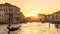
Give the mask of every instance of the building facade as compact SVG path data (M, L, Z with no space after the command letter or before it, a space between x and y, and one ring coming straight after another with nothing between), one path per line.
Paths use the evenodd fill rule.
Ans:
M38 14L38 18L40 22L41 21L44 22L46 17L46 15L42 14Z
M60 11L56 11L58 12L54 12L53 14L46 15L46 21L51 22L60 22Z
M54 13L53 14L54 21L59 21L60 23L60 11L58 11Z
M46 15L46 21L48 22L52 22L53 20L53 15L49 14L50 15Z
M15 6L8 3L4 3L6 4L0 4L0 22L5 23L20 23L23 19L24 18L20 17L24 15L20 15L20 8ZM21 18L22 18L22 19L21 20Z

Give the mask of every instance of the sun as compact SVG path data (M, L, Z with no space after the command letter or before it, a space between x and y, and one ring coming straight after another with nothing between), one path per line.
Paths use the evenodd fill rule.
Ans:
M28 14L27 16L29 17L30 16L35 16L32 14Z
M34 14L28 14L24 16L29 17L31 16L36 17L36 15Z
M30 10L29 13L25 14L26 17L31 17L29 16L37 17L37 11L39 10Z

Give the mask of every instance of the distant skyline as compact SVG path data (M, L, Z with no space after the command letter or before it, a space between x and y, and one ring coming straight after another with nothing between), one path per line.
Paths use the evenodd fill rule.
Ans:
M55 12L56 11L60 10L60 0L0 0L0 4L5 3L6 2L14 5L19 7L20 9L21 7L21 13L22 11L24 15L26 16L30 16L33 15L31 16L36 15L39 13L44 14L50 14Z

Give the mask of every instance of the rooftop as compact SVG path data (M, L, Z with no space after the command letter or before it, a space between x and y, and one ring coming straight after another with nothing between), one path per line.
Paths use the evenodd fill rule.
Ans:
M4 6L15 7L20 8L16 6L9 3L3 3L5 4L0 4L0 6Z

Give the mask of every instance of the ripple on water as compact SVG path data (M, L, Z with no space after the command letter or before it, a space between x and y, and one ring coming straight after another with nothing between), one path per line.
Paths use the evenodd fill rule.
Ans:
M50 29L49 27L49 23L43 23L45 24L39 23L33 22L33 23L21 24L15 24L10 26L13 27L17 27L21 25L22 25L20 29L22 30L12 31L11 30L10 34L59 34L60 32L59 33L60 29L59 31L56 30L58 29L56 29L54 24L50 24ZM8 31L7 26L8 25L0 25L0 34L7 34Z

